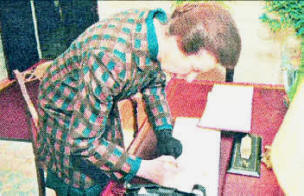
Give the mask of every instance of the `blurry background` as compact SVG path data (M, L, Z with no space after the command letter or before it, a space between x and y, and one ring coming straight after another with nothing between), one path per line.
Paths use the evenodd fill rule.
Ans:
M235 20L240 31L242 43L242 48L241 55L234 74L234 81L241 82L267 83L272 84L282 84L282 74L280 68L281 59L280 55L281 49L281 43L274 39L275 35L271 33L268 27L264 24L263 24L259 18L264 11L265 2L261 1L220 1L219 3L229 9ZM137 8L138 6L147 7L161 7L167 11L172 12L177 3L173 1L116 1L98 1L98 11L100 18L104 18L112 14L118 10L122 10L126 8ZM221 80L224 75L222 70L217 70L212 73L204 74L199 79L210 79Z
M44 1L32 1L22 5L9 1L7 5L2 4L1 20L3 33L0 28L2 42L0 42L0 82L5 79L12 76L11 71L15 68L24 69L37 61L41 58L53 58L62 52L78 34L91 24L116 12L127 8L150 7L160 7L170 12L178 3L175 1L73 1L73 3L66 0L46 0ZM281 36L271 33L268 26L261 22L260 18L264 11L265 2L261 1L219 1L219 3L229 9L235 19L241 35L242 43L242 49L240 58L235 73L234 81L243 82L282 84L282 74L280 69L281 57L282 40L275 38ZM27 6L27 18L30 19L27 26L17 24L25 21L24 14L19 14L20 21L14 20L14 25L11 19L17 11L11 12L16 9L16 5L18 10ZM12 27L9 34L5 34L3 29L9 25ZM21 33L26 33L25 28L29 28L28 33L22 36ZM216 77L222 77L220 72ZM3 54L2 44L5 49Z

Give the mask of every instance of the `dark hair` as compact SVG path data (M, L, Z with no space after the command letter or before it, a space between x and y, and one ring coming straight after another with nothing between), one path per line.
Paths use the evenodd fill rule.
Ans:
M217 59L221 65L232 69L237 63L239 58L241 47L241 41L239 33L234 21L229 12L220 6L213 3L189 3L175 9L171 17L171 21L169 29L169 34L178 36L178 44L183 52L190 54L196 53L203 48L211 52Z

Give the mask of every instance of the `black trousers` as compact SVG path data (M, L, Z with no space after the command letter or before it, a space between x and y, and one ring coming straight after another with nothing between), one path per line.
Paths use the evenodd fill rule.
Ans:
M78 188L73 187L64 183L61 179L57 177L57 175L53 172L49 170L48 170L47 174L46 185L48 187L54 190L55 190L57 196L99 196L106 186L107 184L107 182L106 182L102 184L97 184L89 188L83 190Z

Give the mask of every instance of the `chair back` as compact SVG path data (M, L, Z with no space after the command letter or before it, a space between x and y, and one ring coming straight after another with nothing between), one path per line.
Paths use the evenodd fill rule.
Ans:
M29 115L28 124L29 122L29 130L30 130L33 149L34 154L35 158L35 162L37 177L39 192L39 196L44 196L45 194L45 186L44 173L43 168L39 167L39 165L37 157L37 141L38 125L38 121L39 119L37 110L34 105L28 92L27 88L26 83L33 81L38 80L40 81L43 75L47 68L51 63L51 61L47 61L47 62L32 67L22 72L18 70L14 70L14 72L15 76L20 88L23 97L26 103L26 108L27 112Z
M14 70L14 72L15 76L20 88L23 97L26 103L27 109L30 114L31 119L30 120L33 125L31 130L32 138L33 141L36 147L37 130L38 126L38 114L34 104L29 95L26 85L26 83L33 81L38 80L40 81L43 75L48 67L51 63L53 61L48 61L41 64L39 64L28 69L22 72L18 70Z

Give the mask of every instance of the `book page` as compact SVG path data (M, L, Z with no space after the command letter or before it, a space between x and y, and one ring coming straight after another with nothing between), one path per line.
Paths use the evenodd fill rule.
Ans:
M251 128L252 104L253 90L253 86L243 86L231 85L215 84L213 87L211 92L209 92L208 97L207 103L204 111L199 123L199 126L207 128L212 128L216 129L233 131L244 132L249 132Z
M177 188L179 190L187 192L191 192L194 184L198 184L204 186L206 190L207 196L217 196L218 190L219 175L220 147L220 131L213 130L201 128L197 126L199 119L197 118L191 118L177 117L173 131L173 136L181 141L183 148L183 152L181 156L177 159L180 170L177 175L173 178L168 179L168 184L171 184L171 187Z

